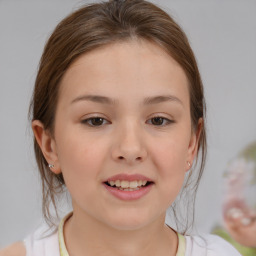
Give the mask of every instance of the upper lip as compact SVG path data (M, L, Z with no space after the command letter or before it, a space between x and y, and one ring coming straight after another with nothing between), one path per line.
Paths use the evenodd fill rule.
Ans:
M144 181L153 182L152 179L149 178L143 175L139 174L118 174L113 176L112 176L108 178L105 182L120 180L131 181L139 180Z

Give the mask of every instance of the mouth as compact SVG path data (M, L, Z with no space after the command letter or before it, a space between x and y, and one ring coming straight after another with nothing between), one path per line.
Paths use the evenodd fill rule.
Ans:
M138 174L131 175L123 174L119 174L114 176L113 176L103 182L103 184L107 191L112 195L117 198L125 201L136 200L137 200L145 196L151 191L153 186L155 183L150 179L142 175Z
M104 182L104 184L110 187L123 191L136 191L141 189L142 188L149 186L154 183L152 181L140 180L135 180L131 181L125 180L110 180L112 181L108 181Z

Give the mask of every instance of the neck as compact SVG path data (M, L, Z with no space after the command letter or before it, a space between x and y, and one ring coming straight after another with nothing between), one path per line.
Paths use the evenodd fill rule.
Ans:
M145 255L149 256L158 255L176 255L178 244L177 234L171 229L165 225L165 216L159 217L155 222L135 230L120 230L104 224L87 216L81 215L75 212L66 222L64 228L64 235L66 246L70 256L83 256L88 255L92 256L96 255L113 256L117 255L120 256L140 256Z

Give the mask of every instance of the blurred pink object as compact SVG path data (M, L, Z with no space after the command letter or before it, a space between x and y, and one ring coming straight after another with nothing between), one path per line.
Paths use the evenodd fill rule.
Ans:
M256 247L256 190L255 175L256 165L255 161L241 157L236 158L230 162L225 173L225 190L223 204L223 214L225 226L228 231L233 238L238 242L243 245L251 247Z

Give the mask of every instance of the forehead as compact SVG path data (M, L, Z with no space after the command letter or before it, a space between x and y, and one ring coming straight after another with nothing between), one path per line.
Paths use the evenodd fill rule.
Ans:
M60 97L64 96L71 97L83 93L99 91L112 97L124 97L129 95L135 98L143 94L149 96L152 94L167 93L167 90L174 93L183 94L188 95L188 81L184 71L178 63L158 45L144 40L132 40L129 41L114 43L94 50L82 55L73 62L64 75L60 87Z

